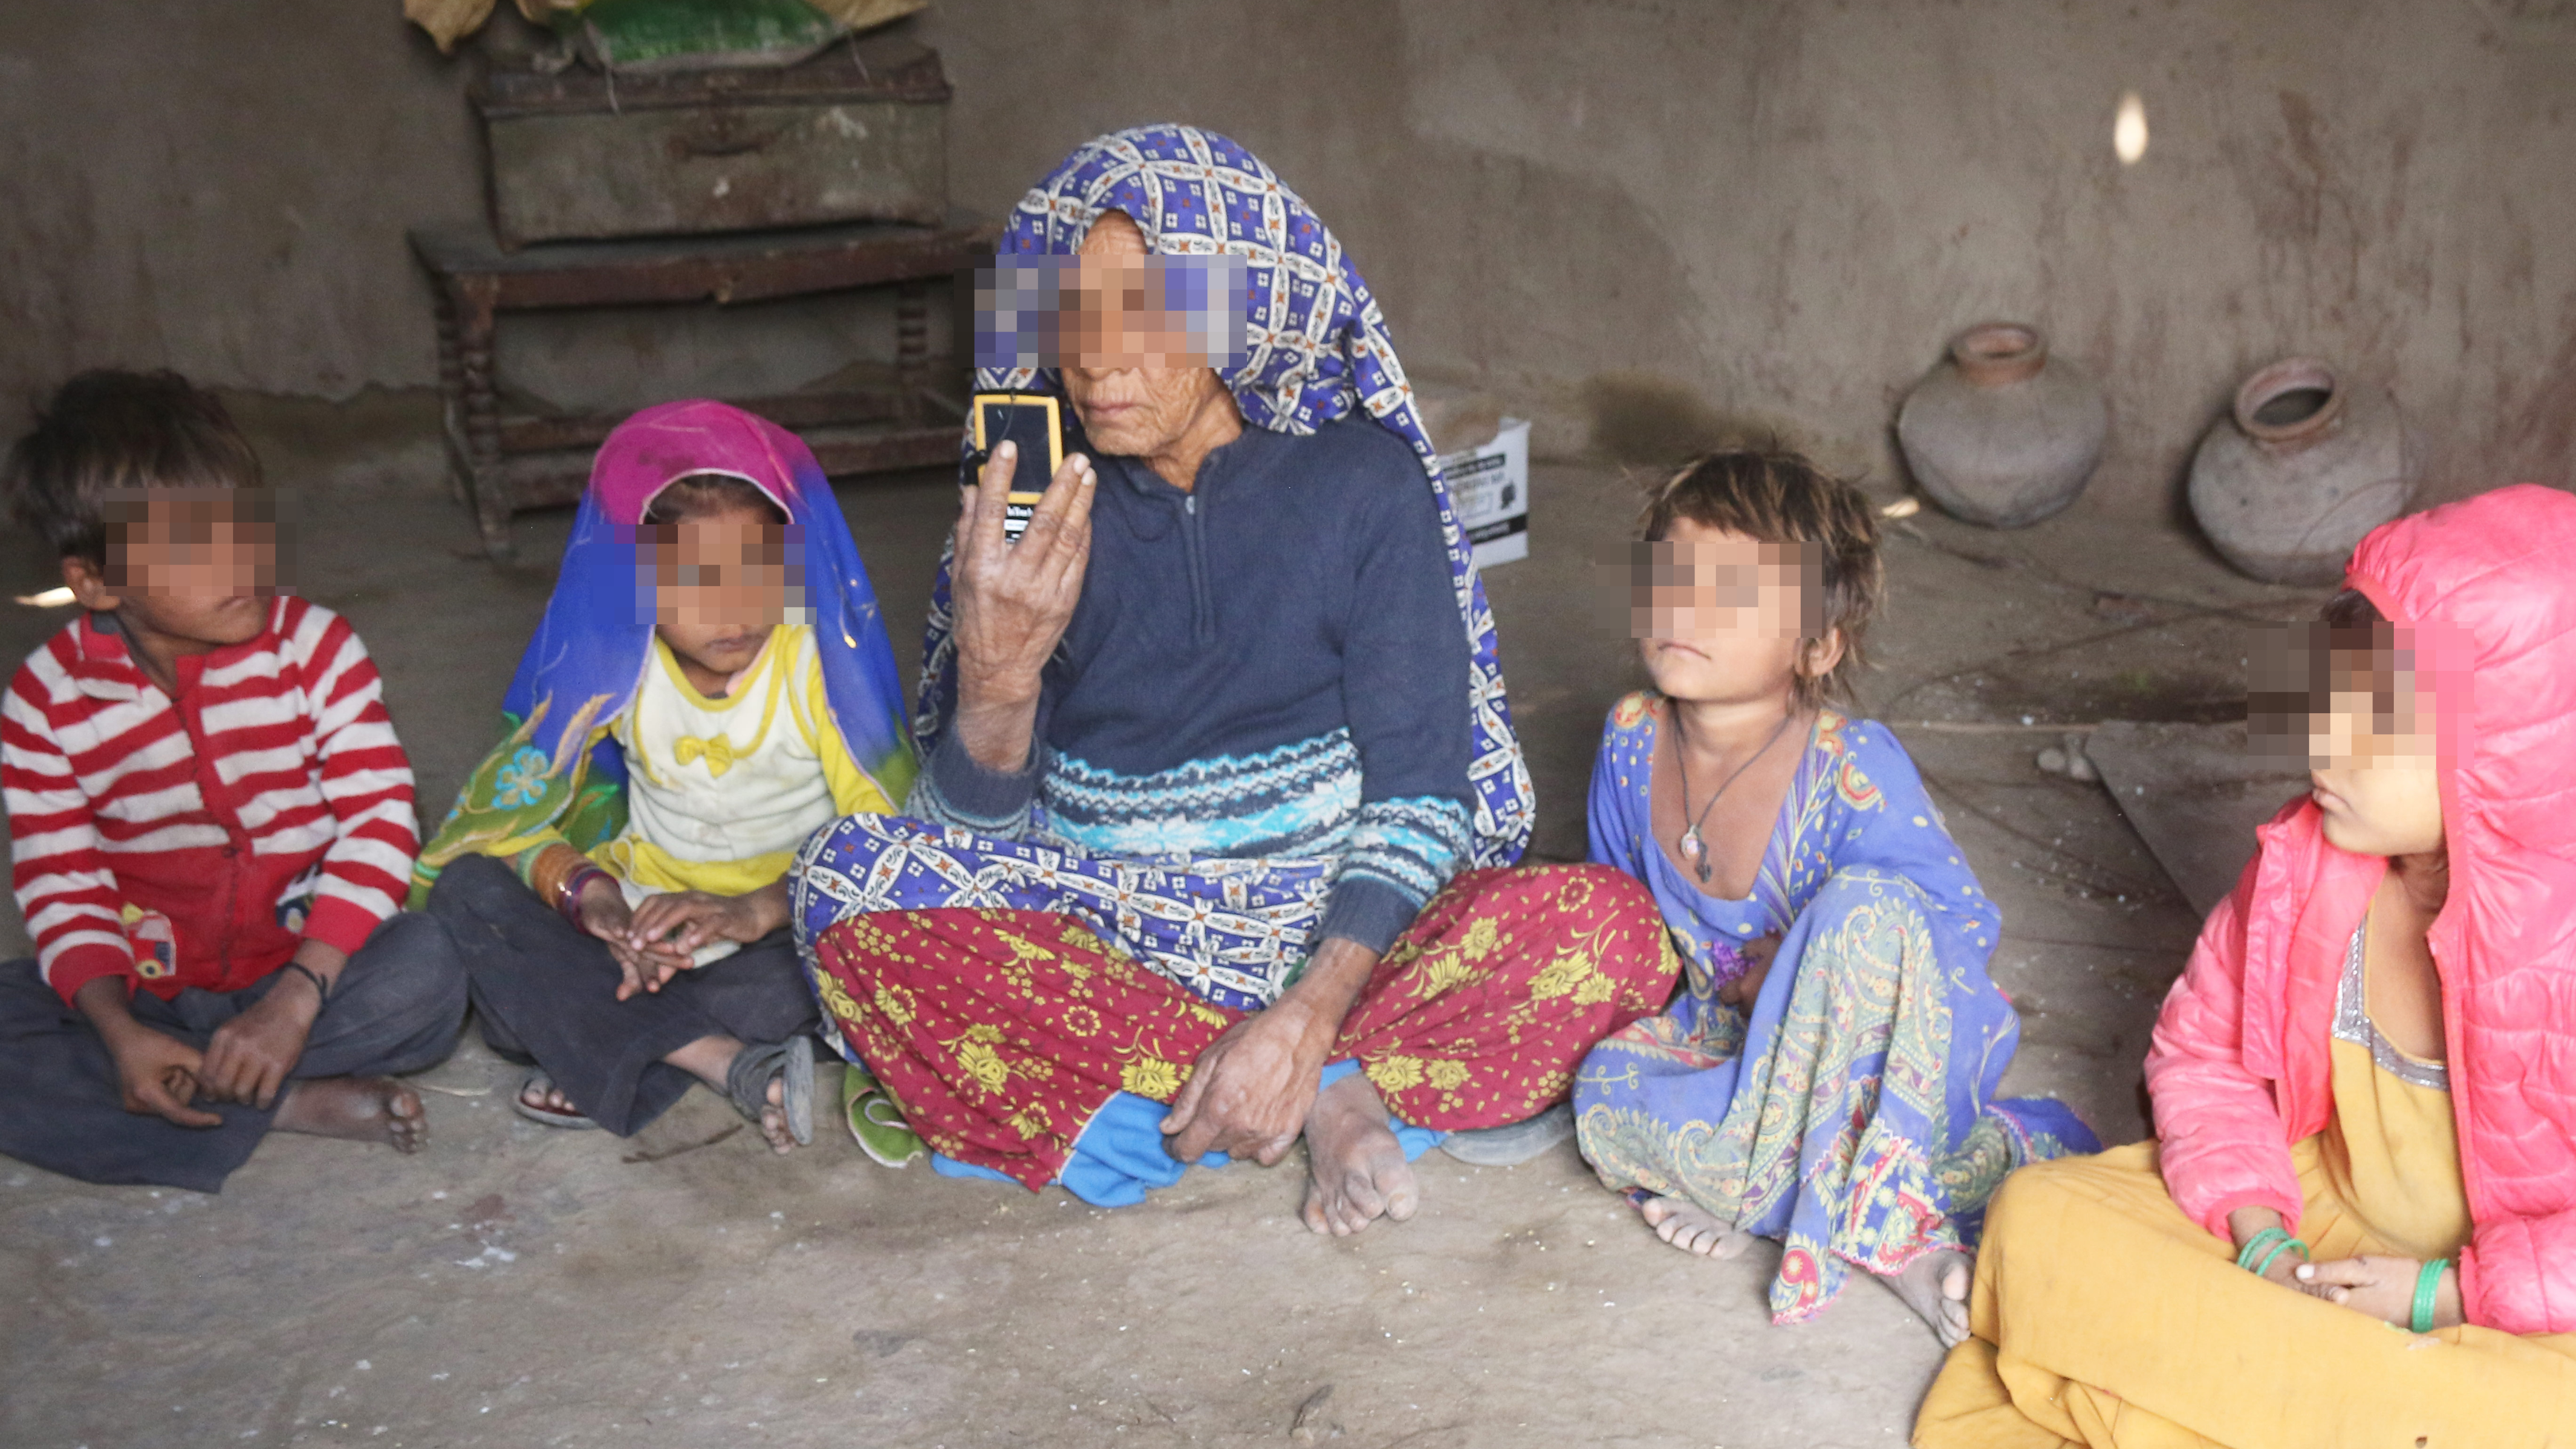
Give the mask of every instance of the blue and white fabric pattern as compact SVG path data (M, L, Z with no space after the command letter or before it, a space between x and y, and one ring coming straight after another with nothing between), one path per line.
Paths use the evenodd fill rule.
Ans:
M1244 758L1203 759L1148 776L1132 776L1051 751L1045 753L1037 807L1026 822L984 820L949 806L934 788L915 791L911 813L929 822L1101 856L1176 865L1195 859L1296 858L1339 859L1343 874L1355 871L1376 877L1421 906L1455 874L1469 843L1467 814L1455 799L1428 797L1362 802L1362 760L1347 728Z
M1358 752L1346 728L1247 757L1193 760L1177 768L1145 776L1128 775L1059 753L1051 754L1039 791L1042 832L1095 853L1143 858L1171 854L1225 857L1338 854L1347 845L1352 820L1361 807L1361 766Z
M1270 1005L1303 965L1328 893L1344 862L1331 856L1142 860L1095 856L1075 846L1005 839L907 817L857 814L811 836L792 871L795 932L809 963L815 940L839 921L862 913L956 908L1042 911L1073 916L1108 944L1211 1004L1250 1012Z

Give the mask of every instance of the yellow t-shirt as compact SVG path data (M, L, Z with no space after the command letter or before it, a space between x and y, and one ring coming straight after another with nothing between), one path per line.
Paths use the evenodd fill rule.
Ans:
M771 884L785 873L796 849L814 829L846 813L892 813L895 804L850 755L832 720L811 626L777 626L758 658L732 681L727 697L712 700L691 686L667 645L655 637L634 700L608 727L626 754L628 820L621 833L592 853L596 860L623 880L629 898L685 889L739 896Z

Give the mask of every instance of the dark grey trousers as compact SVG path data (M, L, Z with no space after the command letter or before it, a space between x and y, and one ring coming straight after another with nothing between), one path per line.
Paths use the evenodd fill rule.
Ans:
M622 974L605 944L578 929L533 894L503 861L468 855L445 866L425 905L428 913L447 927L463 964L485 1040L499 1055L542 1066L564 1096L600 1125L622 1136L642 1129L675 1103L698 1079L660 1058L703 1037L728 1036L757 1046L818 1029L819 1012L793 940L784 928L708 966L678 973L657 992L615 1000Z
M43 981L33 958L0 964L0 1153L73 1178L101 1184L155 1184L212 1193L245 1161L269 1129L275 1112L242 1105L198 1103L224 1118L220 1126L199 1129L124 1110L113 1058L89 1021ZM425 916L404 914L383 922L349 961L316 1021L291 1076L296 1079L399 1074L423 1070L447 1058L457 1039L467 1002L465 978L442 927ZM130 1008L140 1022L202 1049L219 1027L264 997L280 978L276 974L231 994L189 988L170 1001L138 990Z

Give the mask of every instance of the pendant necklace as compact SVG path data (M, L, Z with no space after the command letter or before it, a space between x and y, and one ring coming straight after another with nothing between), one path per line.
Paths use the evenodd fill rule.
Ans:
M1729 787L1778 741L1798 712L1793 709L1787 712L1763 745L1727 776L1677 841L1678 850L1694 871L1700 884L1704 886L1711 880L1713 865L1701 831L1701 823ZM1676 701L1673 712L1674 755L1680 772L1683 794L1682 807L1687 813L1690 788L1687 761L1682 739L1681 711Z

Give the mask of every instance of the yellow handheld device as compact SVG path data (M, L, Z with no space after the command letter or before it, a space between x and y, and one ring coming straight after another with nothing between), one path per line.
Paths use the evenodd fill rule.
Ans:
M1002 441L1014 442L1019 450L1008 494L1004 523L1005 538L1015 544L1023 535L1049 483L1063 462L1064 442L1059 398L1050 395L1018 393L978 393L973 398L972 423L975 458L968 485L979 479L984 462Z

